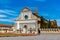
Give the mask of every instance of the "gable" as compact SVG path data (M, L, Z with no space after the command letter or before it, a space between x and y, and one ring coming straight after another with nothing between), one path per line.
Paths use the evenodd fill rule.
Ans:
M31 11L28 7L24 7L21 11L22 12Z
M36 19L40 21L41 19L39 15L38 17L38 13L36 16L36 13L32 13L32 11L28 8L26 7L21 10L21 14L19 16L16 20L17 21L21 20L25 20L25 18L28 18L28 20L31 19ZM26 16L28 17L25 17Z

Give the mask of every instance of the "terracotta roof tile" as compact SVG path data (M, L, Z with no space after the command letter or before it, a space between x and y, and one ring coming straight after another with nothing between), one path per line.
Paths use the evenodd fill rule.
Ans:
M11 25L1 24L0 23L0 27L13 27Z

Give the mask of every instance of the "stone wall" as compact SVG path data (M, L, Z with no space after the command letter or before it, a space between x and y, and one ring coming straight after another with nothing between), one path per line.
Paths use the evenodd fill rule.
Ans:
M40 29L41 33L60 33L60 29L58 28L48 28L50 29L46 28L44 29Z

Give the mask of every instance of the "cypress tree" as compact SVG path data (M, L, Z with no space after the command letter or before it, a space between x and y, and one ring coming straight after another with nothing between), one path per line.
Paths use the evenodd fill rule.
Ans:
M48 28L52 28L51 25L50 19L48 22Z

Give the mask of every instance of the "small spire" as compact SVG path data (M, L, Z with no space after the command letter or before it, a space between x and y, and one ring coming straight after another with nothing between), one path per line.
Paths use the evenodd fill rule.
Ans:
M35 14L38 15L38 10L36 6L35 10Z

